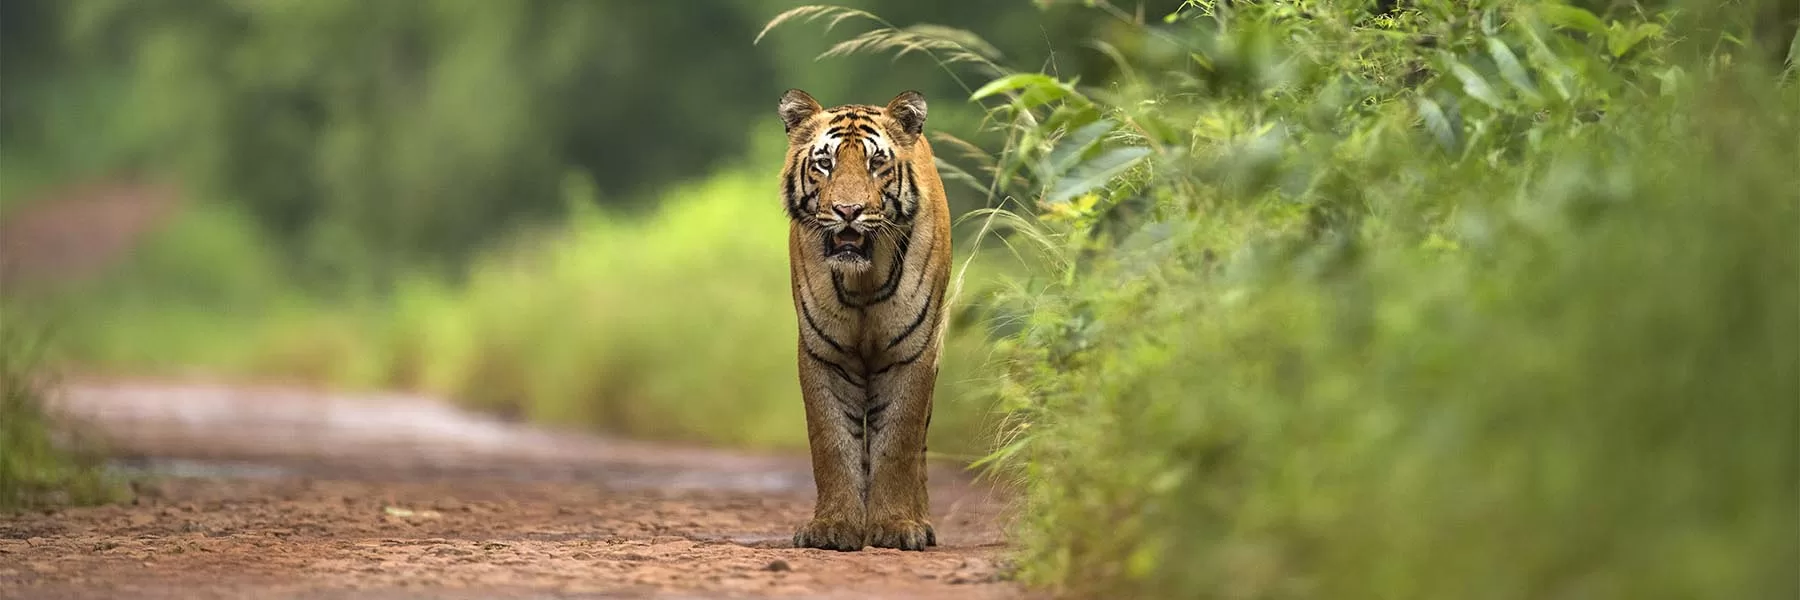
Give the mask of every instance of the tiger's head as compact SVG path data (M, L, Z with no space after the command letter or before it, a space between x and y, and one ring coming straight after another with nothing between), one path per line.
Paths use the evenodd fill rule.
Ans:
M930 153L920 149L927 108L924 96L917 91L904 91L883 107L856 104L824 108L808 93L795 89L783 94L778 109L787 131L789 148L782 176L783 201L790 220L817 237L823 259L832 269L853 273L869 267L877 240L904 237L920 205L919 190L915 177L914 160Z

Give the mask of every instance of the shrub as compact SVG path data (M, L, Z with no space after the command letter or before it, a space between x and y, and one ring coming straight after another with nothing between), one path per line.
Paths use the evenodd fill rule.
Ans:
M1608 15L1553 1L1455 3L1421 0L1374 12L1327 2L1195 3L1160 25L1145 25L1101 1L1102 18L1119 20L1120 35L1095 44L1120 61L1124 76L1092 86L1037 72L1007 72L975 92L1009 136L1006 147L974 168L993 174L994 207L984 216L1047 264L995 305L992 321L1010 324L999 352L1010 366L999 390L1009 424L991 462L1025 491L1018 532L1026 579L1074 596L1284 598L1788 597L1795 594L1800 466L1800 259L1798 255L1800 95L1761 60L1769 44L1743 31L1731 10L1670 12L1624 2ZM884 27L862 37L904 34Z
M52 505L84 505L119 499L126 493L118 482L105 475L90 447L72 443L71 429L55 428L44 404L51 383L48 372L40 360L44 333L17 320L17 314L10 307L0 313L8 317L0 331L0 512Z

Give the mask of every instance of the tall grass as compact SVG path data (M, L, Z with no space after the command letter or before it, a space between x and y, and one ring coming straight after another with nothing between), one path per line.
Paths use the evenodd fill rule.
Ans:
M14 318L16 314L8 306L0 314L0 369L0 513L43 506L92 504L122 498L126 493L120 483L107 476L89 447L68 429L55 427L45 405L48 394L52 392L52 373L42 361L43 344L48 340L46 332Z
M1455 3L1420 0L1385 13L1331 2L1194 3L1162 24L1146 24L1101 1L1097 17L1120 22L1123 36L1094 44L1120 63L1116 80L1078 84L1045 72L1007 72L976 91L1009 144L975 166L993 180L993 230L1046 264L991 314L1013 333L999 345L1008 369L999 389L1010 425L990 461L1025 491L1017 531L1026 579L1055 591L1085 597L1374 598L1780 598L1800 594L1792 570L1800 555L1800 223L1800 90L1769 57L1800 40L1765 40L1733 27L1732 6L1675 12L1660 5L1618 3L1605 15L1555 1Z

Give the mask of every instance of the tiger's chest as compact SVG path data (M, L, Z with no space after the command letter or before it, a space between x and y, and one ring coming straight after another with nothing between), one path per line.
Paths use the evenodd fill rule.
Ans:
M908 344L932 325L930 318L929 288L921 270L903 268L906 262L895 260L893 269L873 269L856 277L834 276L831 283L830 301L841 317L835 327L840 338L850 342L848 349L877 369L882 361L910 353L914 344Z

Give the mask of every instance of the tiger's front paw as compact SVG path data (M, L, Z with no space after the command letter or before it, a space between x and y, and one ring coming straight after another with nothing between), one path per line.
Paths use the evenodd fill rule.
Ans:
M815 518L799 528L794 535L793 541L796 548L813 548L842 551L859 551L865 546L864 531L860 524L849 520Z
M870 546L906 550L922 550L927 546L936 546L936 538L934 529L928 521L911 519L893 519L874 523L870 529Z

